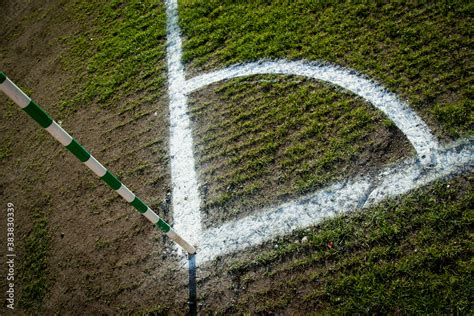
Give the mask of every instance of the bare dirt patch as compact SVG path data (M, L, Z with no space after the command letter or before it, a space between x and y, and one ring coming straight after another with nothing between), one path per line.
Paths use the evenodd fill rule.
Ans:
M66 313L107 314L149 311L186 310L187 272L179 268L171 252L172 243L160 234L141 216L31 120L14 104L1 94L2 114L0 120L2 158L0 162L0 194L2 203L13 202L16 209L16 235L18 270L16 312ZM162 97L146 100L147 90L141 89L115 102L113 107L106 107L93 101L63 110L64 101L79 93L83 86L76 84L78 77L87 76L86 64L74 69L64 64L70 48L67 40L91 31L89 26L71 10L71 3L64 1L47 1L31 3L26 1L22 3L2 2L0 7L13 18L2 30L0 68L58 121L96 157L142 199L167 220L171 220L166 196L170 189L168 150L168 108L165 85L149 88L158 91ZM41 220L47 222L47 242L42 244L47 250L47 256L40 258L46 264L29 275L26 271L30 268L21 264L26 261L27 240L32 238L35 225L34 213L41 209ZM5 253L4 233L1 233L1 252ZM6 218L2 216L0 230L5 231ZM6 281L2 276L0 287L5 289ZM0 274L5 276L5 267L2 263Z

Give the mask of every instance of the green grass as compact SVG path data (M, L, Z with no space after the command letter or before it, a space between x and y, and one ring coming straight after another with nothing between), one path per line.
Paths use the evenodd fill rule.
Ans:
M194 123L195 140L204 200L204 210L208 215L207 220L213 224L217 221L242 214L250 209L313 191L337 179L346 178L357 172L365 172L369 169L397 160L410 152L410 148L406 140L390 121L360 98L336 88L299 77L271 76L257 76L249 78L231 80L195 94L190 98L191 116Z
M65 43L70 47L70 51L63 56L63 63L67 69L74 70L80 74L72 85L81 87L78 93L63 101L62 105L64 109L76 110L85 104L95 102L104 107L119 107L119 114L131 112L144 103L153 102L160 94L165 82L164 44L165 36L165 18L162 2L155 0L144 1L140 0L130 1L117 0L115 1L92 1L80 2L70 5L69 9L79 21L83 21L87 28L73 37L64 39ZM140 117L133 117L134 121Z
M166 33L164 7L163 1L153 0L111 1L96 0L67 3L66 9L81 26L74 36L64 37L62 41L68 49L60 56L66 71L77 73L76 79L64 88L66 92L69 88L73 93L66 93L59 107L67 119L79 110L101 113L95 123L101 126L101 139L115 139L99 149L99 159L103 159L109 168L123 167L124 181L139 177L148 177L151 169L161 175L168 168L166 164L149 164L155 158L166 162L168 152L163 148L168 129L167 105L163 103L166 93L165 37ZM147 190L157 190L157 185L146 185ZM161 188L168 185L168 177L164 177ZM125 148L118 152L116 148ZM137 190L143 189L140 185Z
M252 310L263 312L276 312L285 308L296 311L318 311L331 314L359 313L446 314L471 314L473 310L473 245L472 226L474 222L474 194L472 177L462 177L455 180L437 182L429 187L417 190L402 198L389 201L368 210L331 219L314 228L299 232L278 242L279 246L276 250L259 251L259 255L252 259L234 263L229 272L236 283L245 285L246 290L240 297L236 309L240 311L247 311L250 305ZM277 302L285 297L299 297L286 305ZM299 239L307 235L307 243L295 242L295 238ZM256 286L261 279L269 279L265 286Z
M180 19L184 35L184 58L189 69L199 70L220 68L225 65L265 58L276 58L321 60L352 68L377 80L410 103L440 136L448 138L471 135L474 119L472 99L474 82L473 67L473 22L474 3L467 1L434 1L427 3L418 3L402 1L383 3L372 2L356 3L321 1L297 1L285 2L263 1L225 1L181 0L180 5Z
M75 79L64 90L72 89L73 93L67 93L59 106L67 119L79 110L101 113L93 124L97 124L101 127L100 138L110 140L102 147L97 148L100 158L107 166L123 176L123 181L140 181L141 185L134 187L138 194L148 190L164 192L168 191L169 176L165 175L167 167L166 139L168 130L167 121L166 87L165 38L166 33L164 7L163 1L153 0L112 1L96 0L67 3L66 9L81 27L73 36L65 37L61 40L68 49L60 56L66 71L78 73ZM149 177L156 180L150 182L142 182ZM160 185L156 183L157 173L161 180ZM159 160L159 164L149 162Z
M249 259L234 262L228 272L236 303L223 305L221 313L246 313L401 314L473 314L472 248L473 200L472 177L466 175L455 180L442 181L366 210L328 220L313 228L296 232L250 252ZM184 35L184 54L187 70L193 74L260 59L320 60L351 68L376 80L408 102L443 141L472 136L474 119L472 99L473 73L473 4L467 1L433 2L422 4L403 1L384 3L359 3L315 1L221 1L181 0L180 5L180 21ZM394 143L402 138L392 123L359 99L336 88L297 78L278 76L256 76L222 83L193 94L190 100L205 210L209 225L289 197L311 191L331 181L390 162L408 153L406 141Z

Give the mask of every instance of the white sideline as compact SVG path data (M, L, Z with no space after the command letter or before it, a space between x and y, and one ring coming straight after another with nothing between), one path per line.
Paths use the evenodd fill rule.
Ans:
M193 244L198 244L201 233L200 198L198 191L198 185L194 162L192 134L190 126L190 121L187 111L187 99L183 88L186 84L181 55L182 50L180 32L177 22L178 17L176 0L166 0L167 26L167 57L169 93L170 125L170 139L169 143L170 149L171 172L172 186L172 200L174 219L174 228L183 238Z

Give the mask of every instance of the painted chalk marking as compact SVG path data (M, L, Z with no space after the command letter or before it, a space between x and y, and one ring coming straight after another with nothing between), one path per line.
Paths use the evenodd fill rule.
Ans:
M456 174L467 169L472 171L474 160L474 147L472 141L449 147L442 147L421 118L404 102L379 84L352 70L329 64L304 61L266 60L236 65L202 75L186 80L182 58L182 42L178 23L177 0L166 0L167 26L167 56L170 103L170 144L173 197L174 229L198 246L197 265L231 252L241 251L246 248L260 244L277 236L288 234L295 230L314 225L324 219L360 208L372 206L387 198L399 195L443 177ZM192 93L214 83L234 78L262 74L296 75L326 82L343 88L361 97L381 111L399 128L416 150L417 157L407 159L394 166L385 168L378 173L333 184L310 195L279 206L258 211L252 215L225 223L220 226L202 230L200 211L200 200L193 148L193 143L187 104L187 96Z

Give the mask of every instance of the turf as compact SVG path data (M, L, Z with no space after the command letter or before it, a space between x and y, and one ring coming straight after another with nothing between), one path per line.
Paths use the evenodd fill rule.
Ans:
M144 103L149 103L159 97L166 80L164 59L165 17L161 1L123 1L118 0L108 2L94 1L78 2L68 7L78 20L82 20L85 24L90 23L90 27L73 37L63 39L70 48L69 52L62 57L63 62L67 69L76 70L83 70L73 83L76 87L74 91L80 92L63 101L62 106L66 109L71 108L76 109L85 103L95 102L104 107L120 107L120 114L132 111ZM77 85L83 88L77 91Z
M114 170L124 170L118 174L126 182L137 177L141 178L141 186L153 191L160 188L164 195L168 190L169 175L166 170L168 161L167 148L167 104L164 104L166 89L165 38L166 32L165 22L166 18L162 1L157 0L141 1L97 1L67 3L66 9L83 27L73 36L64 37L62 41L67 49L60 57L65 69L77 73L76 77L63 88L64 92L71 88L72 93L65 93L66 97L59 104L60 111L65 115L85 108L92 112L101 107L105 114L97 120L102 124L101 139L110 140L112 136L115 141L108 141L98 149L99 157L106 166ZM159 198L147 200L153 207L161 207ZM155 121L160 122L157 130Z
M397 160L411 153L411 147L401 132L378 111L356 96L336 88L299 77L271 76L255 76L250 78L231 80L223 84L217 84L190 97L190 105L201 183L201 193L204 202L203 210L206 215L205 223L211 226L232 218L253 212L259 207L266 206L309 192L340 179L376 168Z
M443 181L366 211L335 218L308 230L298 232L244 253L246 260L227 256L204 266L197 284L203 311L229 313L341 313L473 314L472 273L473 178L466 175L453 180ZM366 4L307 1L280 2L272 1L180 1L180 18L184 33L184 55L188 74L262 58L277 58L322 60L349 67L373 78L406 99L444 141L472 135L472 4L467 1L415 3ZM2 113L5 135L0 147L2 170L18 170L2 174L4 194L21 204L18 229L23 235L18 241L19 254L34 252L34 256L24 256L18 270L19 312L52 314L65 312L143 314L182 313L185 308L185 275L172 270L176 267L164 245L170 245L136 217L120 198L97 184L95 178L76 171L84 167L72 164L44 132L30 128L8 108ZM396 160L408 153L405 141L391 123L358 98L330 86L295 77L259 76L218 84L191 97L200 175L208 187L207 211L210 224L240 215L230 213L238 202L264 204L312 190L334 179ZM81 27L61 41L68 50L58 58L74 79L66 84L63 100L43 105L62 118L64 125L103 161L165 218L169 219L169 188L165 50L165 15L162 1L57 1ZM35 95L49 95L50 87L35 88L35 82L57 83L51 74L38 67L47 50L37 54L38 40L26 38L34 44L25 47L17 27L31 30L50 13L39 11L9 28L9 41L19 40L10 56L24 51L34 72L24 71L20 84L34 87ZM37 203L37 187L52 193L47 206ZM47 27L34 34L41 40L58 25L52 19ZM214 208L227 206L226 213L217 213ZM230 300L220 294L231 291ZM51 275L61 275L60 283Z
M239 294L238 302L232 307L227 305L228 311L238 312L249 311L261 313L288 310L303 312L316 311L328 314L365 313L400 314L473 314L473 245L472 226L474 222L474 194L472 177L467 176L448 181L439 181L425 189L419 189L400 199L391 200L365 211L342 216L328 220L317 227L303 231L275 242L277 249L260 251L257 256L249 260L235 262L229 271Z
M276 58L321 60L352 68L376 80L408 101L441 137L448 138L471 135L474 119L472 102L473 96L473 21L474 3L467 1L433 1L429 3L420 3L401 1L387 3L379 2L354 3L322 1L223 1L181 0L180 5L180 19L184 35L184 59L189 70L194 72L218 68L227 65L265 58Z
M212 281L202 283L204 290L201 300L210 304L209 311L219 307L222 313L297 313L351 314L355 313L408 314L472 313L472 177L467 176L447 182L442 181L366 211L332 219L311 230L297 232L249 252L248 259L235 262L229 273L232 303L219 304L225 291L212 291ZM324 61L350 68L370 77L407 101L443 142L473 136L473 47L472 20L473 4L466 1L416 3L403 1L386 3L375 2L357 3L317 1L219 1L181 0L180 5L180 22L183 32L184 61L189 76L235 64L264 59L278 59ZM256 76L218 84L192 95L190 101L204 207L209 226L276 201L313 190L335 179L372 167L391 162L409 153L391 124L364 102L333 87L295 77L275 76ZM229 271L224 267L215 274Z

